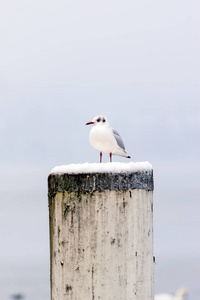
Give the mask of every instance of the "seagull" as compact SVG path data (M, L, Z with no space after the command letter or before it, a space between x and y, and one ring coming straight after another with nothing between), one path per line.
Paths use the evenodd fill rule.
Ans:
M100 163L102 163L102 152L105 152L110 154L110 162L112 162L112 155L116 155L125 157L130 158L125 149L124 143L123 142L118 132L111 127L108 122L107 118L105 116L99 115L101 116L97 116L90 122L86 123L86 125L94 125L91 130L90 133L89 138L91 146L96 149L100 151Z
M184 297L188 294L188 290L185 288L181 288L174 294L176 295L166 294L159 294L155 295L155 300L182 300L186 298Z

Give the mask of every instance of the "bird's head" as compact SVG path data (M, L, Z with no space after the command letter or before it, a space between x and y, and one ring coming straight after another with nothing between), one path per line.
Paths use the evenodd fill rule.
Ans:
M86 125L90 125L93 124L94 126L97 125L108 125L108 122L106 117L101 115L100 116L96 116L91 122L86 123Z

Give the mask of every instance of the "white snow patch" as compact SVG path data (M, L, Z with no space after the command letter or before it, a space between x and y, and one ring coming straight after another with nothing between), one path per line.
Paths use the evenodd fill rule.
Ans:
M132 173L140 171L147 171L152 170L152 166L149 162L145 161L147 162L138 162L122 163L118 162L106 163L91 163L75 164L71 164L67 165L57 166L52 169L50 174L81 174L102 173Z

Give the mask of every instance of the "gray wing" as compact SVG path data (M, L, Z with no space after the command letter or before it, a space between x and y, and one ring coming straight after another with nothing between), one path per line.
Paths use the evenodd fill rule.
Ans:
M113 134L119 147L122 147L120 148L125 149L124 143L123 142L119 134L116 130L113 129Z

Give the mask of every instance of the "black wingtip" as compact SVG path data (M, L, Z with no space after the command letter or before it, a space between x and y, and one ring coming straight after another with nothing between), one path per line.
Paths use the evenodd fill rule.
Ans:
M127 158L132 158L129 156L127 156Z

